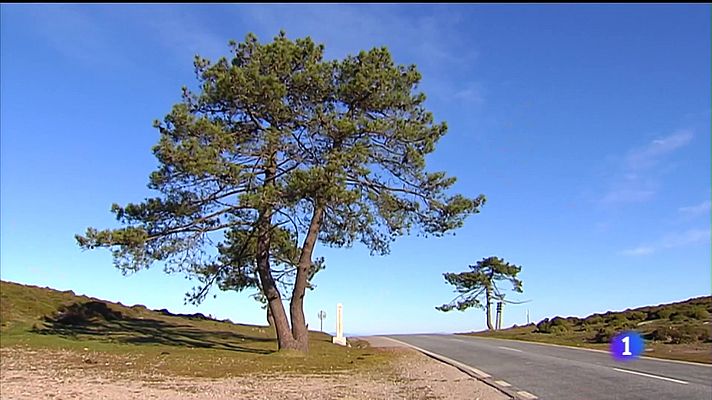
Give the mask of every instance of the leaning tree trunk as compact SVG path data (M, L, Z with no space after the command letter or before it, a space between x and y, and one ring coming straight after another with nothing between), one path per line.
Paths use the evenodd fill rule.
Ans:
M300 351L307 352L309 347L308 334L303 307L304 298L308 284L308 271L312 264L312 256L321 226L324 211L321 206L316 206L314 210L309 229L302 248L298 265L290 306L290 312L292 327L292 334L297 343Z
M268 303L268 307L273 318L278 344L278 350L293 349L298 349L297 342L293 337L279 291L272 275L270 265L271 234L272 222L272 211L269 206L265 206L260 212L256 225L257 233L257 270L263 292L267 299ZM273 186L276 169L273 155L265 172L265 187Z
M257 256L258 260L257 265L258 273L264 293L268 301L268 307L272 316L277 337L278 345L279 350L288 349L297 349L297 344L292 335L286 313L276 284L271 274L269 262L269 231L265 230L258 236L257 251Z
M491 295L490 290L488 287L486 290L486 310L487 326L490 331L494 329L492 325L491 318Z
M271 309L268 304L266 308L266 317L269 327L274 327L275 325L274 318L271 311Z

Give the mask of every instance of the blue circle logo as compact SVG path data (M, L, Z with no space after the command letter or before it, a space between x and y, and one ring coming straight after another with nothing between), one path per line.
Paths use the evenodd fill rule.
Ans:
M644 340L638 332L632 331L625 331L617 334L612 338L610 345L610 351L613 358L618 361L628 361L636 359L642 355L644 351Z

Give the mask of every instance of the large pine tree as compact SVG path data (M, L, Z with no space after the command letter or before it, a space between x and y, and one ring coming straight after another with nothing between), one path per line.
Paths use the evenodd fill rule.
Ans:
M424 107L425 95L416 91L421 77L414 66L395 65L387 48L377 48L338 60L324 60L324 47L307 38L291 41L283 32L270 43L262 44L251 33L243 43L231 43L232 56L212 62L196 56L195 68L200 87L196 92L183 88L183 98L161 122L155 122L161 136L153 151L161 165L150 177L150 187L161 193L158 197L112 209L124 228L101 230L90 228L76 239L82 248L111 247L117 267L125 271L138 270L163 261L168 271L188 273L202 282L194 295L198 299L215 283L223 289L258 288L265 296L274 322L280 349L308 350L308 336L303 309L305 290L319 264L312 261L316 241L331 246L350 246L358 240L377 254L387 254L391 241L414 230L425 235L440 235L457 228L485 202L482 195L473 198L445 193L456 181L442 172L425 172L425 158L447 131L445 123L437 123ZM294 267L288 316L282 300L277 270ZM205 251L213 245L218 252Z

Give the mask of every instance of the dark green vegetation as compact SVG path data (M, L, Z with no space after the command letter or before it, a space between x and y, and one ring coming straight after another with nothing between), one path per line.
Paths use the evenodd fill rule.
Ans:
M594 314L584 318L571 317L565 318L561 317L547 318L536 324L496 331L468 333L472 335L541 342L601 349L607 349L609 341L615 333L626 330L634 330L640 332L646 340L646 356L701 362L712 363L712 328L710 316L712 312L712 296L706 296L675 303L644 307L617 312L609 312L602 314Z
M125 272L147 268L154 262L166 262L166 272L185 274L201 282L187 298L199 302L214 285L223 290L257 289L263 293L272 315L280 349L308 350L309 339L303 311L304 294L318 265L312 256L316 243L345 248L359 241L376 254L388 254L391 241L411 233L440 236L462 226L466 217L479 211L486 198L481 195L471 197L448 192L457 180L443 172L428 172L425 160L448 130L445 123L437 123L425 106L425 95L417 90L421 76L414 65L397 65L386 48L375 48L337 60L324 60L324 47L309 38L289 40L283 32L270 43L262 44L251 34L241 43L231 43L231 56L214 62L197 56L194 63L198 84L197 90L183 89L183 98L162 121L154 123L161 135L153 150L160 167L150 175L149 185L159 196L137 204L111 206L122 228L105 230L91 228L75 238L83 249L110 248L116 265ZM285 279L292 293L279 292ZM217 248L217 257L205 250L209 245ZM282 299L290 300L287 314Z
M210 319L201 314L176 316L164 310L154 311L140 305L131 307L50 289L0 281L0 345L4 348L17 346L37 349L75 349L82 363L81 353L88 352L96 359L121 358L122 362L112 363L112 370L139 372L214 377L222 377L253 373L291 372L298 373L321 373L354 370L380 369L391 355L367 347L362 343L354 341L352 349L332 344L330 336L316 332L309 332L311 350L308 355L277 351L274 330L264 326L244 325ZM101 368L104 363L98 362L95 367Z
M445 312L455 309L462 311L474 307L486 310L486 322L489 330L493 329L491 318L491 307L493 300L509 303L513 302L505 300L505 294L497 285L497 281L506 280L512 284L513 292L522 293L522 281L516 278L522 268L506 262L502 259L497 257L488 257L470 266L470 271L459 273L447 273L443 274L446 281L450 284L455 286L455 291L460 294L449 303L435 308ZM479 300L484 294L484 304Z

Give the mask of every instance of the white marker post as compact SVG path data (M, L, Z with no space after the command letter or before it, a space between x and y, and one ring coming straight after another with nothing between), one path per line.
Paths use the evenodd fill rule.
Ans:
M343 330L343 307L341 303L337 304L336 325L336 336L332 338L332 342L343 346L347 345Z

